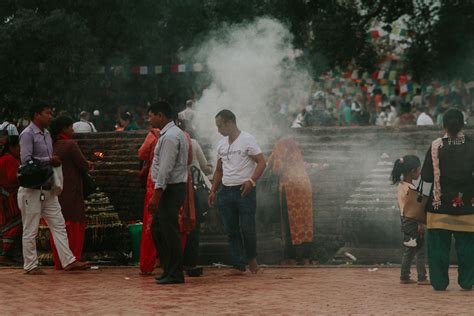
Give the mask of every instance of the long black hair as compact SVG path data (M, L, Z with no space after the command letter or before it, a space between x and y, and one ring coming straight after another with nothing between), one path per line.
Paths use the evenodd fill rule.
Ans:
M413 155L406 155L401 158L397 159L394 163L394 165L393 169L391 173L391 180L393 184L398 184L401 180L401 176L416 169L421 166L421 162L419 158L417 156Z
M443 114L443 126L447 131L449 135L449 136L456 137L456 136L464 127L464 118L463 114L460 110L453 108L452 108Z
M56 141L59 135L64 129L69 127L69 126L73 125L74 121L70 117L66 116L59 116L53 120L50 126L50 131L53 141Z

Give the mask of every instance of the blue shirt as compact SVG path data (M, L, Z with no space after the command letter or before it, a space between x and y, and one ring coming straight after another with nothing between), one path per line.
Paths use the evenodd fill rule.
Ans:
M183 131L176 126L174 122L170 122L161 130L159 139L154 151L154 156L151 168L152 172L152 180L155 185L155 189L161 189L165 190L168 184L185 183L187 182L188 172L188 153L189 147L188 142Z
M53 153L53 148L51 135L47 129L44 129L43 131L32 122L31 122L20 135L19 139L20 145L20 149L21 163L23 164L33 159L37 159L41 161L50 161Z

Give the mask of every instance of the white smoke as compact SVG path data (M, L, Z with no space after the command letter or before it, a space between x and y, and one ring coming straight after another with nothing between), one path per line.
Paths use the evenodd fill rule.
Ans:
M202 137L210 138L214 142L221 137L216 130L214 117L221 109L229 109L236 114L239 128L254 134L261 145L267 144L271 137L271 118L277 104L285 104L291 111L296 111L306 104L311 80L308 71L297 68L294 59L288 58L289 52L295 52L291 43L293 38L287 27L278 21L270 18L260 18L251 23L225 26L209 35L209 39L203 43L195 51L195 59L205 61L211 78L211 83L195 104L198 134Z

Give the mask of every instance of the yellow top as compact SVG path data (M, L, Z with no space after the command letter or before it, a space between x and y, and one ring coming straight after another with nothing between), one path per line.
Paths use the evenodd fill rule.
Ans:
M474 214L466 215L456 215L442 214L427 212L427 229L443 229L455 231L466 232L474 232Z

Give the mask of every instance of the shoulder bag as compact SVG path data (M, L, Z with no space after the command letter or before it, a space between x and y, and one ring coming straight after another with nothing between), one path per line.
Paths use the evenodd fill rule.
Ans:
M409 189L407 195L407 201L402 211L404 217L414 220L421 223L426 224L426 215L425 208L429 197L423 194L423 182L421 179L419 184L416 190L412 189Z

